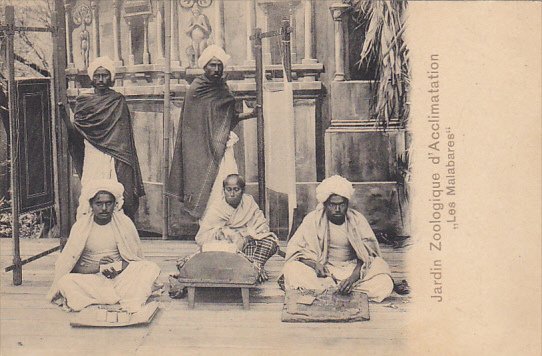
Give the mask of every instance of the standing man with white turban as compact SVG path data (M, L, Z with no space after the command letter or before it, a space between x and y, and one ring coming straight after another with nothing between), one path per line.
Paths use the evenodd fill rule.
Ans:
M319 203L316 210L307 215L288 244L284 272L285 289L310 289L319 292L334 286L343 294L348 294L354 290L366 293L371 300L380 302L391 294L394 286L388 264L383 260L377 240L368 222L362 214L348 207L349 202L354 192L352 184L344 178L336 175L324 180L316 189L316 196Z
M83 187L90 181L96 179L111 179L120 182L124 187L124 213L133 220L139 205L139 198L145 194L135 144L131 116L125 99L123 95L111 89L115 73L115 64L107 57L98 57L88 67L87 71L94 89L94 93L76 97L74 119L72 123L65 114L64 120L68 126L69 138L69 149L76 169L81 179L81 183ZM65 109L60 112L67 114Z
M231 131L241 120L256 117L256 111L249 113L237 113L235 109L235 99L223 78L223 70L230 58L220 46L210 45L203 52L198 60L198 66L204 69L204 74L195 78L191 84L186 94L180 121L181 125L178 131L170 174L167 184L168 195L176 197L184 204L184 209L192 216L199 219L203 216L209 201L220 200L222 192L222 181L227 175L237 173L237 168L233 154L233 146L238 139L236 135Z

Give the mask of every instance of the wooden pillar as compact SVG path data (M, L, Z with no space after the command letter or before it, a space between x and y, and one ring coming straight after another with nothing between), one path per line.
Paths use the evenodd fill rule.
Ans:
M345 13L350 7L349 5L341 3L335 3L330 6L330 10L334 21L335 31L335 70L334 81L345 81L345 74L344 43L344 38L343 17Z
M257 111L257 146L258 168L258 202L259 206L262 211L267 212L265 188L265 148L264 125L264 120L263 109ZM255 61L255 72L256 94L256 102L262 109L263 105L263 91L264 67L263 63L261 29L259 28L255 28L253 34L253 41Z
M71 192L70 181L71 170L69 161L68 144L68 136L67 127L61 122L59 110L62 109L55 105L52 111L55 113L56 141L56 162L57 178L55 187L58 205L57 215L60 227L60 244L62 247L66 244L69 234L71 226L70 201ZM71 43L71 28L68 26L71 14L65 13L63 7L62 0L55 0L53 15L53 25L57 27L56 38L53 38L53 59L54 83L54 95L57 102L62 102L66 104L67 97L66 93L65 70L67 66L67 57L63 54L68 53L68 58L72 50ZM72 66L73 64L73 53L72 55ZM67 40L69 34L70 41Z
M306 64L315 63L318 61L313 58L313 30L313 0L305 0L304 3L304 57L302 63Z
M112 24L113 36L113 45L114 47L113 60L116 66L122 66L123 62L121 50L120 25L120 14L121 0L113 0L113 20ZM128 46L131 47L131 43L129 43Z
M166 193L166 182L169 172L169 157L170 113L170 97L171 59L172 29L171 22L172 18L171 13L172 13L171 8L172 2L167 0L164 7L165 21L165 50L164 73L164 93L163 116L163 162L162 166L163 170L162 199L162 240L168 240L169 216L169 206L168 197Z
M163 0L158 0L156 4L157 4L157 10L155 19L156 25L156 50L155 54L156 60L152 62L159 64L163 64L165 56L164 55L164 38L162 30L163 18Z
M177 1L172 1L170 11L171 12L170 19L171 29L170 34L171 32L171 38L170 42L171 50L171 66L176 66L176 67L180 66L179 38L178 31L179 24L178 17L178 12Z
M92 0L91 2L92 18L93 16L92 27L92 49L94 57L95 58L100 57L100 45L99 22L99 14L97 2L96 0Z
M74 68L73 50L72 37L71 19L72 14L71 12L73 5L67 1L70 0L65 0L66 2L64 4L65 14L64 18L65 18L66 43L67 55L67 68Z
M216 0L215 14L214 37L214 41L216 45L226 50L225 46L224 35L224 4L223 0Z
M17 110L15 74L14 43L14 33L15 19L13 6L6 6L5 11L5 22L8 28L6 32L6 60L8 75L8 99L10 138L10 155L11 165L10 174L11 196L12 230L13 252L13 257L12 261L14 266L12 280L14 285L22 285L22 267L20 255L19 224L19 220L18 181L17 176L19 139L16 117Z
M246 56L245 65L250 66L254 66L255 64L253 51L252 44L250 38L252 32L256 26L256 21L255 4L254 0L247 0L245 4L246 20L246 35L247 39L246 52Z

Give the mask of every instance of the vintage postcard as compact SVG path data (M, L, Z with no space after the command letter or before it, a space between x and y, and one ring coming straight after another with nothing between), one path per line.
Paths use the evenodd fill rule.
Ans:
M0 8L0 306L0 355L63 355L67 354L148 355L318 355L322 354L381 355L540 355L542 351L542 210L542 2L531 1L263 0L0 0Z

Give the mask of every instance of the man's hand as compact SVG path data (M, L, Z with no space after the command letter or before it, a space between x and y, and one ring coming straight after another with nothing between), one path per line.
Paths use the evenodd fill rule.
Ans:
M103 270L102 273L106 278L111 279L115 278L116 276L122 272L122 270L118 271L115 268L111 267L110 268ZM104 265L115 262L112 257L107 256L100 259L99 263L100 265Z
M257 117L259 113L262 109L262 106L258 104L256 104L251 114L251 117L255 118L256 117Z
M341 281L339 285L338 286L338 292L341 294L349 294L352 292L355 282L357 282L360 278L360 273L358 269L355 269L351 276Z
M318 262L314 262L314 266L313 269L315 270L317 277L322 278L324 278L328 276L329 275L329 271L326 266Z
M300 258L299 261L315 270L317 277L322 278L324 278L330 275L329 270L322 264L316 261L309 259Z
M224 240L226 240L226 237L222 228L216 233L215 238L215 239L219 241Z
M237 114L239 122L240 121L248 119L255 118L258 116L259 111L263 110L262 109L261 105L255 105L254 109L250 112L246 113L241 113Z

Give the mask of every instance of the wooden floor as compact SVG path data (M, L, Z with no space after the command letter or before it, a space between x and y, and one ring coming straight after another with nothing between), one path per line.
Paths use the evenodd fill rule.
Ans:
M12 274L3 271L11 262L11 239L0 239L0 261L2 266L0 304L0 355L78 354L125 355L139 354L143 355L228 354L268 355L273 354L311 354L340 353L383 355L400 353L405 338L406 314L409 310L409 299L394 294L383 302L370 304L371 321L350 323L282 323L280 319L284 294L275 284L284 260L276 254L266 265L271 280L250 292L251 310L243 310L239 290L227 290L219 294L204 290L196 295L196 306L194 310L188 309L186 299L171 300L165 292L160 298L160 310L150 326L109 329L89 328L72 328L69 324L70 314L45 301L45 294L52 281L54 265L58 252L25 265L23 269L23 285L12 286ZM160 281L166 282L169 273L175 272L175 259L195 251L195 243L183 241L143 241L145 255L161 267ZM395 280L405 279L404 270L405 250L382 246ZM36 254L56 245L59 240L23 240L21 247L23 258Z

